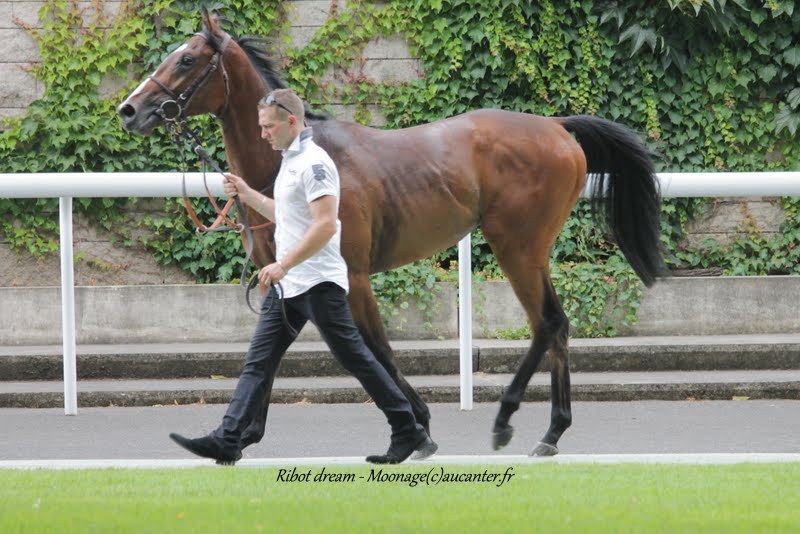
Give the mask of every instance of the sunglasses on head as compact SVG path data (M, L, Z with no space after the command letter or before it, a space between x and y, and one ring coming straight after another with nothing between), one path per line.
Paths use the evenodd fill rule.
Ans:
M269 106L270 105L274 105L279 107L287 111L291 115L295 115L292 111L282 104L276 100L274 96L271 94L264 99L264 104Z

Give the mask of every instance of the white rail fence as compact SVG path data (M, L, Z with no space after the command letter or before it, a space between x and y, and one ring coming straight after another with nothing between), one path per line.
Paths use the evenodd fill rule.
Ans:
M0 174L0 198L59 198L64 388L65 415L77 415L77 390L72 221L72 199L99 197L178 197L182 195L183 172L161 173L56 173ZM735 197L800 196L800 172L739 172L735 173L660 173L658 177L663 198L688 197ZM472 320L470 235L466 235L458 244L459 274L459 317L461 409L472 409ZM206 195L202 173L186 173L185 178L186 192L189 197L202 197ZM222 176L210 173L207 177L207 186L214 196L223 196Z

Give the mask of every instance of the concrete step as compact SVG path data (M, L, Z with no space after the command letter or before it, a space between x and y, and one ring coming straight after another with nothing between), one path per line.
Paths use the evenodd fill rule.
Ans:
M573 372L627 372L779 369L800 369L800 334L628 337L597 339L574 339L570 341L570 367ZM238 376L247 350L247 343L206 343L82 345L77 346L77 370L79 379L165 379ZM63 367L61 345L0 347L0 381L60 381ZM421 340L392 342L399 369L406 375L457 375L459 371L459 346L457 340ZM284 377L341 376L346 375L323 342L295 342L282 362L279 374ZM478 339L473 342L472 371L490 374L513 373L531 343L527 340L513 341ZM546 359L541 370L546 371L549 365Z
M577 401L692 400L800 399L800 370L726 370L722 371L663 371L641 372L579 372L571 374L572 400ZM79 407L142 406L203 403L214 404L228 403L237 381L231 378L215 379L198 379L146 380L79 380L77 385ZM275 379L272 403L353 403L370 401L356 380L351 377L279 377ZM63 384L59 381L0 381L0 407L54 408L63 406ZM409 381L427 402L460 402L459 375L407 376ZM513 376L503 373L497 374L475 373L473 377L473 394L475 402L496 402ZM547 401L550 397L550 376L545 373L536 373L526 392L526 401Z

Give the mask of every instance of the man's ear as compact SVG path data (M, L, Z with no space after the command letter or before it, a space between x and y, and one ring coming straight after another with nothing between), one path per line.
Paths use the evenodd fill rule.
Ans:
M293 126L294 125L297 123L297 117L293 115L289 115L288 120L289 124Z

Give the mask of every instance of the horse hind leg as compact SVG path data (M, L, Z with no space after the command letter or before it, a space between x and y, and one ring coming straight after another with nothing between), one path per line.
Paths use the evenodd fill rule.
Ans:
M558 453L557 444L564 431L570 426L572 421L570 391L571 393L568 351L569 322L567 317L564 313L551 282L548 276L547 283L548 287L545 308L549 323L556 326L553 331L552 344L549 350L551 361L551 420L549 428L542 439L531 452L530 456L550 456Z
M493 431L493 446L496 451L506 445L513 436L513 428L509 423L511 416L518 410L528 384L533 374L539 366L545 354L549 351L552 359L551 382L552 399L551 423L547 433L531 452L531 456L550 456L558 453L557 443L562 434L571 425L570 389L567 346L569 322L561 306L551 282L546 268L539 268L533 277L528 276L527 283L507 272L524 308L527 312L532 326L533 340L530 348L523 359L511 383L502 396L500 408L495 420Z

